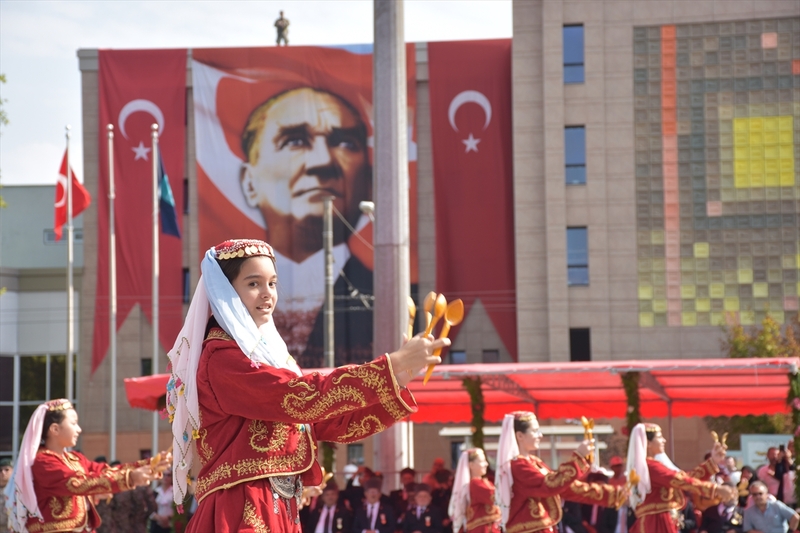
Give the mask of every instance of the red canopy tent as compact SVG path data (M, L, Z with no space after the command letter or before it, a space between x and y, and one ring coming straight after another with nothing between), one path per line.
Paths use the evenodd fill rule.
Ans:
M595 418L621 418L626 415L627 403L620 375L627 372L640 372L640 408L643 417L746 415L788 412L787 399L789 374L796 373L800 365L799 358L621 361L570 363L526 363L442 365L436 367L428 384L423 386L419 378L409 386L417 400L420 409L411 419L419 423L465 423L471 420L470 398L460 382L465 377L481 376L485 405L485 420L492 422L500 421L506 412L521 409L533 409L539 418L576 418L582 415ZM125 379L126 392L131 406L155 410L159 396L164 396L168 374ZM326 373L331 369L309 369L304 371Z

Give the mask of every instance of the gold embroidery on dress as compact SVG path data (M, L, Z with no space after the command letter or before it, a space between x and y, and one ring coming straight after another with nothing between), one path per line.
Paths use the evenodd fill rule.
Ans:
M290 425L284 423L276 422L272 423L273 430L272 435L268 435L269 429L269 425L265 422L261 420L253 420L250 424L248 430L252 435L249 442L252 449L261 452L275 452L281 450L287 442L290 431ZM256 443L265 439L269 439L266 447L258 446Z
M376 415L369 415L357 422L351 422L346 433L338 438L342 440L353 438L358 439L380 432L387 429Z
M57 497L50 497L48 505L51 511L52 518L59 520L69 518L73 512L72 497L65 497L60 499Z
M210 446L206 441L207 433L207 429L202 428L198 431L199 439L199 447L198 445L199 457L202 464L206 464L212 459L214 454L213 450Z
M557 524L562 519L561 498L556 496L541 498L529 498L529 507L533 520L513 525L507 528L506 533L518 533L530 531L537 531L548 528Z
M233 340L223 329L212 328L208 335L207 334L206 340L213 339L229 340Z
M96 478L70 478L67 484L68 490L76 494L87 494L91 493L96 494L109 493L113 492L110 481L105 477L100 477ZM95 490L99 488L103 490Z
M545 476L544 482L548 487L555 488L561 487L573 481L578 475L578 470L573 466L569 464L562 464L557 470Z
M253 528L255 533L270 533L270 529L263 520L257 513L254 505L250 501L246 500L244 505L243 516L243 520L245 524Z
M318 392L309 393L303 392L286 394L282 402L282 406L287 413L294 418L303 419L314 421L323 418L329 418L365 407L367 403L363 394L354 386L339 386L327 391L322 395ZM332 407L345 402L344 406L334 409ZM308 403L314 401L311 407L305 410Z
M88 517L86 510L86 498L79 497L74 499L77 509L73 518L68 518L64 520L57 520L52 522L46 523L35 520L31 521L27 526L29 533L46 533L60 531L72 531L78 529L83 529L87 521ZM70 504L72 504L72 498L70 498Z

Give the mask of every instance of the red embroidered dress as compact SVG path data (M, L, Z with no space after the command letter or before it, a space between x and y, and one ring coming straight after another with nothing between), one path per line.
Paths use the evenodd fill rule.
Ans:
M132 489L130 482L130 470L147 463L147 461L112 467L104 463L92 462L78 452L66 452L63 456L41 447L31 468L34 482L34 490L43 521L35 517L28 517L26 527L30 533L46 533L84 531L92 531L100 525L101 521L90 496L114 493Z
M195 493L199 506L188 527L187 533L224 532L299 532L296 475L306 486L321 483L321 470L316 460L318 440L343 443L357 441L383 430L417 410L411 393L397 385L387 355L366 364L340 367L325 377L316 372L299 378L291 371L263 365L255 367L235 342L220 328L212 328L205 342L197 373L200 426L196 441L197 453L202 466L197 480Z
M554 533L562 517L561 499L593 505L597 504L608 507L617 507L623 495L623 488L597 483L587 483L577 480L589 471L589 462L574 452L570 460L560 465L556 471L552 471L542 460L534 456L525 457L519 456L511 462L511 471L513 479L512 494L510 505L506 533L522 533L537 532Z
M716 486L713 482L702 481L696 478L707 478L718 472L718 468L712 460L708 460L692 471L691 476L681 471L672 470L652 458L647 458L648 469L650 474L651 490L643 501L635 509L637 520L630 529L630 533L678 533L676 522L670 514L670 510L682 510L686 505L684 491L689 492L692 496L701 498L705 501L715 501L719 503L716 494Z
M466 527L466 533L500 533L499 522L501 515L500 508L495 505L495 487L491 482L483 478L472 478L469 484L470 506L467 510L466 515L467 520Z

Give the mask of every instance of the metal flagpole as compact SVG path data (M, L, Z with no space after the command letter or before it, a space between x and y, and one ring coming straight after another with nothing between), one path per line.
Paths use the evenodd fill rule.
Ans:
M74 401L74 363L73 359L74 349L74 325L73 264L74 260L73 247L73 225L72 178L69 149L70 145L71 127L66 125L66 175L67 231L68 257L67 278L67 334L66 389L67 397L70 401Z
M116 331L117 298L116 291L115 218L115 199L114 176L113 141L114 136L112 124L107 124L108 143L109 201L109 283L110 313L109 326L111 353L111 369L110 384L111 394L110 403L111 407L110 434L110 447L109 460L116 460L117 414L117 374Z
M159 209L158 186L158 161L159 157L158 136L158 124L153 123L151 127L152 131L152 170L153 174L152 195L153 204L152 209L153 214L152 223L153 253L152 276L152 362L152 375L157 374L159 369L159 302L158 297L159 275ZM152 455L155 456L158 452L158 436L159 414L157 410L152 414Z
M334 311L333 288L334 284L333 271L333 253L332 255L333 241L332 204L333 196L328 196L323 199L323 244L325 263L325 285L323 333L324 341L324 365L330 368L334 367Z

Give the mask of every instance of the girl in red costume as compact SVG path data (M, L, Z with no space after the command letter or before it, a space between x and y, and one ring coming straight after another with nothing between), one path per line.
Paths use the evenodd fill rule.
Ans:
M580 481L589 471L591 466L586 457L594 451L594 439L582 441L570 459L562 464L554 472L536 454L543 436L538 421L532 412L518 411L504 417L498 449L497 502L502 512L502 522L506 533L530 533L534 532L555 533L562 516L561 499L590 504L597 504L607 507L617 508L627 497L626 489L605 484L587 483Z
M201 265L202 273L183 328L170 354L172 377L167 386L167 407L174 435L174 501L179 504L186 498L188 479L196 455L201 465L194 492L199 506L188 525L187 533L268 532L300 532L298 510L304 487L320 485L323 474L316 460L318 440L348 443L382 431L416 410L416 403L404 386L427 365L440 362L433 350L449 345L449 340L417 335L400 349L365 364L340 367L326 376L318 373L303 374L289 353L272 320L278 298L274 250L267 243L255 240L229 240L207 251Z
M636 515L637 519L629 532L634 533L678 533L678 527L670 512L682 510L686 505L684 490L694 496L714 504L732 499L732 488L709 481L719 470L717 464L723 464L726 454L724 445L718 442L714 445L711 458L697 468L689 475L675 467L665 454L665 440L659 426L654 424L637 424L632 431L629 444L627 472L634 470L639 477L639 483L633 487L630 496L630 504Z
M499 533L500 508L495 505L495 487L486 477L488 464L483 450L479 448L472 448L462 452L457 467L449 507L449 514L453 522L453 531L457 533L462 531L466 533Z
M128 490L147 484L158 476L151 468L148 460L114 467L89 460L81 454L68 450L74 447L81 432L76 411L67 399L47 401L35 410L25 432L13 479L6 489L9 524L12 530L21 533L94 531L101 523L92 497ZM165 460L157 466L165 469L170 458L164 453Z

